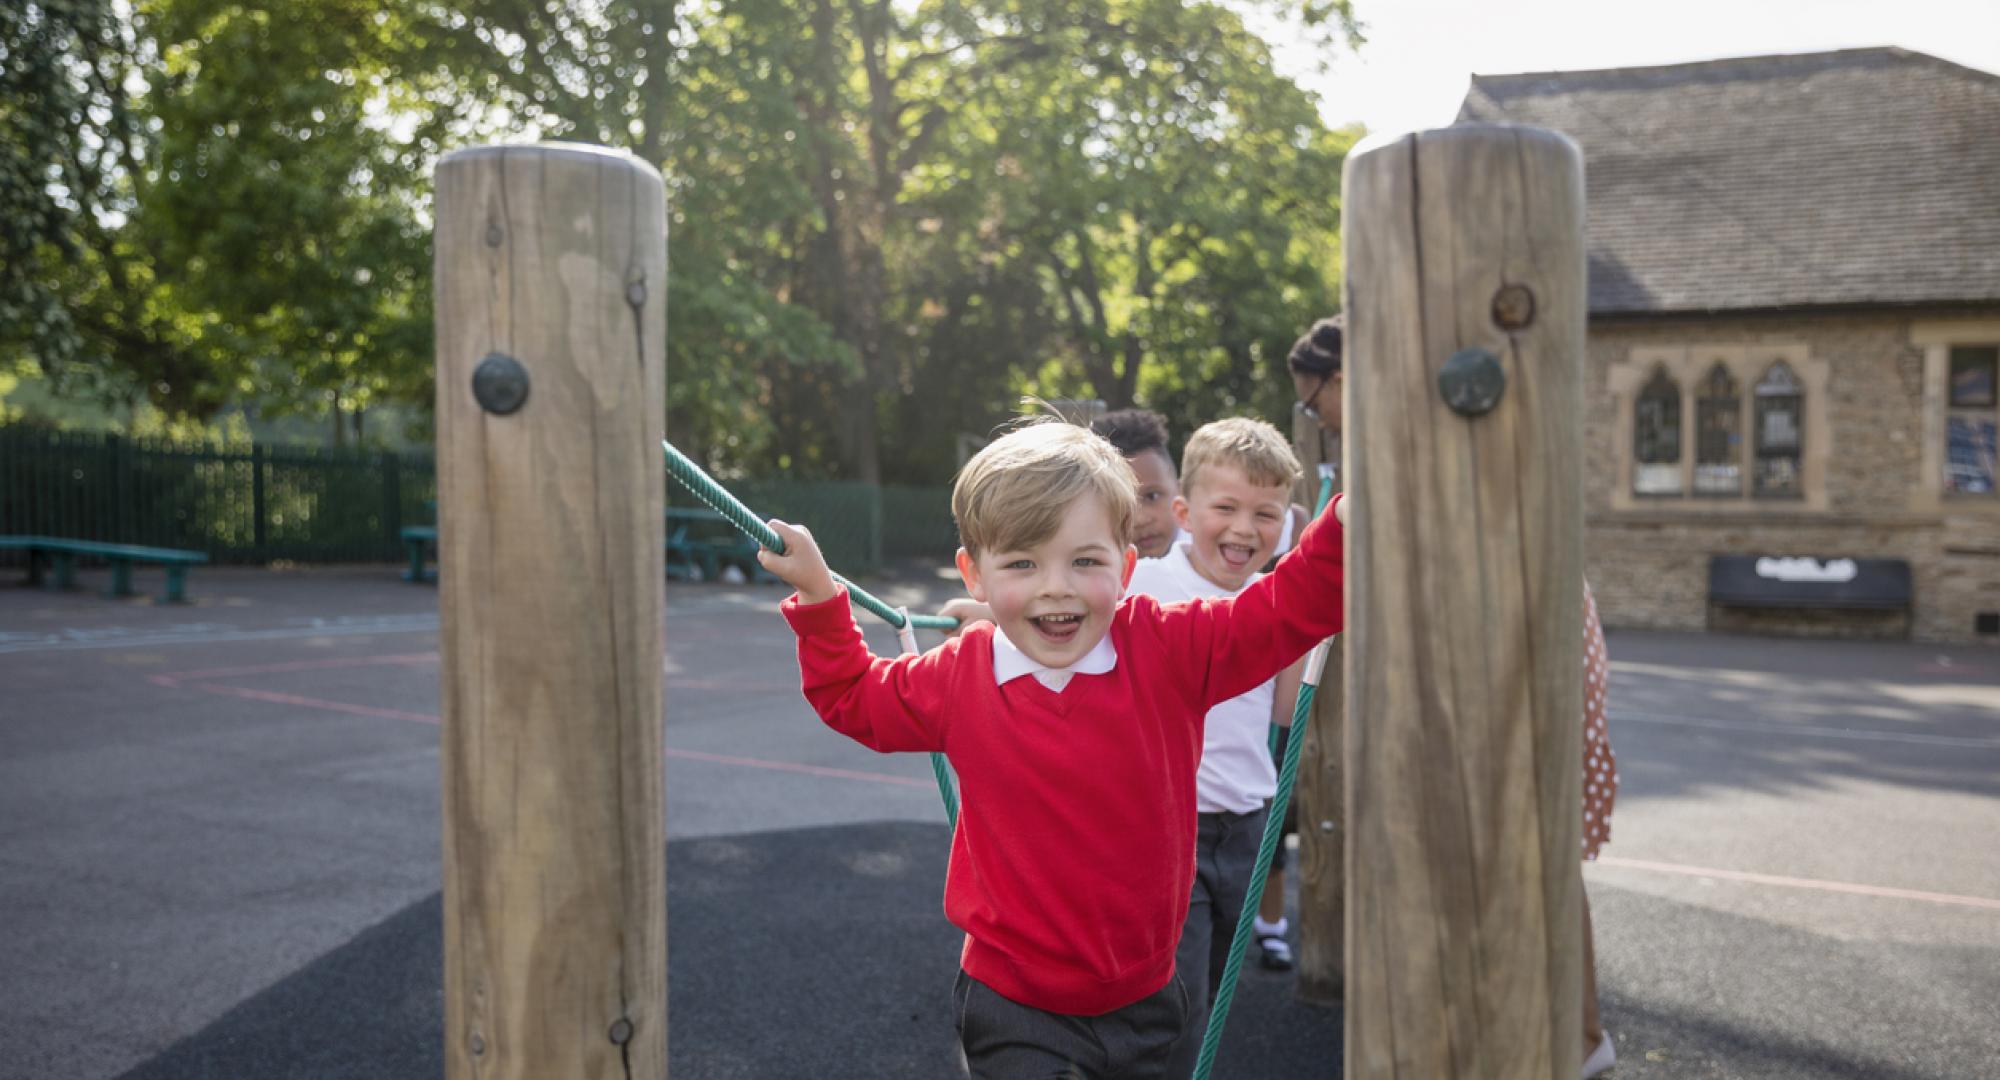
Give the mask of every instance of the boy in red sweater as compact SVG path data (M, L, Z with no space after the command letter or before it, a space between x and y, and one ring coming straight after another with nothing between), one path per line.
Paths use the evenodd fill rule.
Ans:
M990 444L961 469L952 498L963 545L956 559L970 593L996 616L925 654L889 659L872 656L809 531L772 521L789 554L760 553L763 565L798 590L782 607L797 635L805 695L828 726L878 751L942 751L958 773L963 798L944 892L947 917L967 934L953 1004L968 1063L975 1077L1159 1077L1188 1021L1188 993L1176 978L1173 959L1190 899L1196 832L1195 782L1207 710L1253 688L1341 627L1342 535L1337 523L1317 520L1276 570L1233 598L1162 606L1148 597L1123 595L1137 555L1130 543L1135 504L1132 470L1111 445L1083 428L1052 422L1025 426Z

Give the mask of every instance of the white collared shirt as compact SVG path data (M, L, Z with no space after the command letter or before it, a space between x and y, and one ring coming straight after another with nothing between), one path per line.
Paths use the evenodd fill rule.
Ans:
M1276 771L1267 743L1275 690L1275 677L1239 696L1214 706L1206 715L1203 752L1197 777L1197 808L1202 812L1248 813L1263 805L1276 789ZM1165 604L1202 598L1219 599L1239 595L1204 578L1191 562L1189 543L1178 543L1162 558L1139 560L1128 586L1128 594L1146 594ZM1263 576L1252 573L1245 586Z
M1031 674L1044 686L1058 693L1063 691L1074 674L1103 674L1115 669L1117 655L1108 633L1088 652L1074 664L1060 668L1047 667L1034 660L1016 646L996 624L993 635L993 656L996 685L1003 685L1015 678Z

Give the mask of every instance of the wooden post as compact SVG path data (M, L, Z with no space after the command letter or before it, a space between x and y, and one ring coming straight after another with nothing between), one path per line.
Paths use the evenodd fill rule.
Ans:
M452 1080L596 1080L665 1077L667 1036L662 713L664 308L666 299L664 190L657 171L631 157L585 146L538 145L476 148L447 155L436 172L437 432L443 731L446 1076Z
M1585 320L1582 155L1556 132L1520 127L1464 126L1363 143L1346 161L1343 217L1348 345L1344 424L1347 489L1357 503L1348 539L1348 908L1345 1073L1350 1079L1573 1080L1580 1070L1581 380ZM1496 403L1487 378L1505 377Z
M1344 768L1344 640L1334 640L1305 729L1293 734L1303 738L1296 791L1299 855L1293 866L1300 889L1296 991L1302 999L1321 1004L1338 1003L1344 996L1345 888L1346 818ZM1293 443L1304 472L1294 496L1299 505L1314 506L1319 494L1321 462L1338 463L1339 439L1324 430L1317 418L1294 413Z

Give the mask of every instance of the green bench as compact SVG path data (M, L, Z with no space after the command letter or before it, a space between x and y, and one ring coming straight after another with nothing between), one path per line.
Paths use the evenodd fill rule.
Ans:
M718 581L725 567L736 566L749 581L776 581L757 561L758 544L738 531L722 514L708 508L669 508L666 512L666 575L669 580Z
M776 581L757 561L757 543L739 534L723 515L705 508L672 508L666 511L666 567L668 580L717 581L726 567L737 566L752 581ZM408 567L402 575L405 581L423 583L436 581L436 572L427 567L427 556L437 548L438 530L435 526L408 526L399 531L408 555Z
M409 566L402 576L405 581L420 584L436 581L436 572L427 568L426 563L427 552L435 550L438 538L438 529L434 526L407 526L400 529L400 537L408 552Z
M53 563L55 588L74 588L77 557L103 558L112 567L112 582L108 595L132 596L131 571L135 563L159 564L165 568L166 582L163 598L167 603L185 602L185 577L188 566L208 563L208 556L202 552L37 536L0 536L0 550L21 550L27 553L29 585L42 585L48 564Z

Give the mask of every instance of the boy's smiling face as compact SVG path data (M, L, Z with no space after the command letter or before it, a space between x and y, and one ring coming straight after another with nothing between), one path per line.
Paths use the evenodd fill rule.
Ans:
M1142 558L1155 558L1163 556L1170 550L1177 528L1173 504L1180 492L1173 465L1163 451L1145 450L1127 459L1137 479L1137 510L1134 522L1133 542Z
M1202 466L1196 479L1175 502L1176 516L1190 535L1189 558L1198 573L1212 583L1232 591L1240 590L1275 552L1289 506L1289 485L1262 486L1253 482L1240 467L1222 462Z
M1014 645L1038 664L1053 668L1067 667L1081 659L1103 638L1131 574L1137 554L1129 545L1119 545L1113 533L1110 512L1101 500L1087 495L1078 497L1064 513L1057 533L1027 548L1005 551L983 551L975 557L960 549L956 561L972 598L991 607L997 625Z

